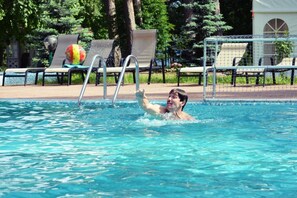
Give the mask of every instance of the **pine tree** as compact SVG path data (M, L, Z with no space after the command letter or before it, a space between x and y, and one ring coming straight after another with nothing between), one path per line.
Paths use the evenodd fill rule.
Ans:
M223 16L219 12L218 1L214 0L202 0L198 1L193 1L186 4L181 4L184 8L192 11L191 14L187 20L185 25L181 27L181 33L178 39L179 46L178 47L182 49L186 49L187 53L187 59L191 59L193 63L194 62L198 61L198 57L201 57L203 54L203 40L207 37L215 35L220 35L224 32L231 29L232 27L227 25L223 20Z

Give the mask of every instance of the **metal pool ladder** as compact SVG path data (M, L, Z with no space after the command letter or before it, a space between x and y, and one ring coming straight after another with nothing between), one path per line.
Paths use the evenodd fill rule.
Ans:
M99 58L102 64L103 70L103 99L106 99L107 91L107 82L106 77L107 79L106 63L105 59L99 55L95 55L93 58L92 62L88 70L87 75L83 84L83 86L80 93L78 101L78 105L80 105L89 79L91 71L92 71L94 63L97 58ZM135 69L136 79L135 77L136 83L136 90L140 89L139 88L139 66L138 61L136 57L132 55L129 55L125 60L122 69L117 85L114 95L113 94L112 104L114 104L116 100L119 90L120 87L126 70L126 68L130 60L133 60L135 64Z

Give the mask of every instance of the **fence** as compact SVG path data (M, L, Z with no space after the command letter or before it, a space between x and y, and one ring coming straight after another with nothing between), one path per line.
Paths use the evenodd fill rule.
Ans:
M204 83L203 94L204 100L297 100L297 81L295 75L297 68L296 58L297 54L297 37L293 36L281 37L268 37L248 35L240 36L227 36L209 37L204 40L204 50L203 69Z

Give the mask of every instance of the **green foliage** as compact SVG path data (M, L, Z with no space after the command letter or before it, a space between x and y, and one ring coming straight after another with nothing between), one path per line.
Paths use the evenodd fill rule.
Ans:
M4 0L0 0L0 21L3 20L3 19L5 15L5 11L3 6Z
M241 86L248 85L246 86L255 85L256 83L256 78L249 78L249 84L246 84L246 78L244 77L237 77L237 83L236 81L237 86ZM198 77L190 76L188 77L184 77L180 78L180 81L181 85L184 84L198 84ZM177 83L177 77L176 72L172 71L174 72L167 71L166 74L166 83L173 83L173 84ZM217 76L217 84L228 84L229 87L229 85L231 81L231 75L223 75L221 76ZM276 79L277 84L282 85L289 85L291 79L287 77L279 76L277 76ZM163 83L162 73L153 73L151 80L152 83ZM83 82L80 74L74 74L72 78L72 84L82 84ZM130 84L134 83L133 80L133 75L130 73L126 73L124 77L124 83L126 84ZM147 83L147 78L149 77L145 74L141 74L139 77L139 82L142 83ZM107 83L110 84L115 84L115 81L114 76L107 76ZM273 82L272 77L267 76L265 80L267 86L268 85L273 84ZM90 78L90 84L95 84L95 80L96 78L94 73L91 73ZM213 76L211 73L208 77L208 83L210 86L213 82ZM59 82L55 81L49 81L45 83L48 84L56 84ZM67 78L64 78L64 84L68 83L67 82ZM263 78L260 78L260 85L262 85L263 81L262 82ZM100 83L103 83L103 78L100 78ZM296 84L297 83L297 79L296 78L294 84ZM41 81L38 83L41 84Z
M158 36L157 49L159 51L164 51L168 47L171 40L171 33L169 32L173 30L173 25L169 21L166 4L164 0L142 0L141 8L142 12L137 16L142 18L142 24L137 24L137 29L157 29L157 38ZM117 23L118 31L122 53L124 55L130 53L125 50L127 44L127 40L128 32L123 9L124 5L124 0L117 0L116 3Z
M173 29L173 25L169 23L169 19L167 11L167 8L164 0L143 0L142 3L142 10L143 24L138 28L145 29L157 29L158 31L158 44L157 48L159 51L163 51L168 47L170 42L171 42L171 36L170 31L174 30Z
M223 15L218 12L218 8L215 0L186 1L171 0L169 6L169 13L172 13L171 20L176 22L177 25L174 32L172 45L171 48L179 51L183 51L182 57L183 55L187 60L195 63L199 63L199 57L203 57L203 40L207 37L216 35L220 35L224 32L233 28L225 24L223 19ZM186 3L179 3L181 2L188 2Z
M49 53L45 51L43 44L43 40L47 35L70 34L75 34L79 32L83 47L88 50L88 45L93 37L97 39L108 39L108 30L111 24L108 22L106 10L103 0L0 0L0 23L1 27L0 34L0 62L3 56L2 52L12 39L16 39L22 43L29 43L26 50L30 49L34 49L35 53L33 65L37 66L38 61L41 66L48 65L47 59ZM163 52L169 47L180 49L190 49L190 53L192 57L201 57L201 43L205 37L213 35L221 34L232 29L224 22L222 14L216 14L216 6L213 0L186 1L184 0L141 0L141 6L142 12L136 17L141 17L143 23L137 24L139 29L158 29L158 44L157 48L159 52ZM221 1L221 10L225 17L227 22L235 26L234 31L240 30L251 29L250 9L251 11L252 0L248 0L243 2L236 0L229 1ZM115 29L117 29L122 49L127 47L127 34L125 14L123 7L125 0L116 0L116 16L117 20ZM187 5L182 2L192 2ZM278 49L283 51L286 49Z
M38 15L40 12L38 8L38 4L39 0L2 0L0 7L0 24L1 28L0 33L0 41L1 45L5 44L10 42L12 38L14 38L22 42L25 40L25 35L29 33L34 29L35 29L39 22L39 18Z
M39 15L40 11L38 8L38 3L42 0L0 0L0 27L1 25L0 34L0 64L6 65L6 61L3 61L6 55L5 53L5 49L13 40L17 40L21 45L25 43L25 39L26 39L25 35L30 33L38 26L39 22Z
M49 57L49 53L44 47L43 41L46 37L50 35L67 34L80 34L80 44L86 49L88 49L88 45L93 38L93 34L86 28L82 28L81 24L83 20L79 13L82 8L80 5L78 0L49 0L39 5L39 9L41 12L40 22L39 27L35 29L32 33L27 36L28 42L28 47L36 52L33 58L32 63L33 66L50 66L48 61Z
M289 57L289 56L293 51L293 42L291 41L280 41L276 39L276 41L274 41L274 43L277 55L277 60L280 62L283 58L288 57Z
M82 7L82 8L79 13L79 15L83 17L82 27L90 27L94 35L94 38L99 39L107 39L108 37L108 23L104 5L102 1L94 0L79 0L79 2Z
M203 42L204 38L215 35L219 35L228 30L232 28L223 21L223 15L217 12L217 6L214 0L204 0L203 1L195 2L187 4L183 4L184 7L193 10L192 16L188 20L186 24L182 28L182 36L185 40L185 44L187 48L191 49L193 56L197 56L196 54L202 55Z

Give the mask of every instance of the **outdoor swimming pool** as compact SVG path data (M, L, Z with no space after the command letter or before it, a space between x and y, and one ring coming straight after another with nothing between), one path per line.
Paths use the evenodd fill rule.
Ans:
M297 103L215 103L211 104L199 103L188 103L185 110L198 119L193 122L183 121L161 120L144 114L135 102L129 101L118 102L114 108L109 102L95 101L85 102L82 107L78 107L76 102L66 101L0 101L0 197L189 197L295 197L297 182Z

